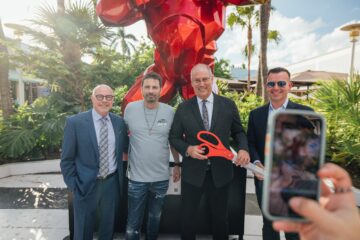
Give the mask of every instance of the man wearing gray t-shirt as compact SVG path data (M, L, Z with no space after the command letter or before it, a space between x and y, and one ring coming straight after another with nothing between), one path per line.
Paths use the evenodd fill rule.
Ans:
M125 109L124 118L129 130L129 139L128 176L129 180L128 187L128 214L126 230L126 239L132 240L136 240L140 239L142 222L147 202L147 210L146 239L151 240L157 238L163 202L168 188L169 176L169 164L170 150L168 138L173 119L174 112L171 106L159 102L162 83L161 76L153 72L145 75L142 81L142 93L144 100L129 103ZM173 171L173 181L176 182L180 180L179 155L175 150L171 149L174 158L175 164Z

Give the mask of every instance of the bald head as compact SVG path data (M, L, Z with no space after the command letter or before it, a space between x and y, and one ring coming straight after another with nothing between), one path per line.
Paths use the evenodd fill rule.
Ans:
M112 92L113 92L112 88L109 86L105 84L99 84L101 85L97 85L92 91L92 96L95 96L98 91L103 89L110 90Z
M194 92L196 96L203 100L208 98L212 92L213 76L211 69L208 65L204 64L197 64L192 68L191 73L191 84L193 88Z
M200 71L204 71L208 72L209 76L212 76L212 72L211 68L208 65L201 63L197 64L191 69L190 77L193 82L194 74Z
M102 84L97 86L93 89L91 98L94 110L103 117L107 115L111 109L113 104L114 98L113 91L108 85Z

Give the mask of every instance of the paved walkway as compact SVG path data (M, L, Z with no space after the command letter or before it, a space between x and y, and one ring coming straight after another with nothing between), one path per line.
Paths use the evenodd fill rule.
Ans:
M37 240L49 239L54 240L66 238L69 234L68 226L67 191L61 176L58 172L53 174L35 174L12 176L0 179L0 240L16 239ZM244 239L249 240L261 240L261 233L262 219L259 210L255 201L254 187L252 178L247 180L247 188L245 226L245 234ZM179 236L161 234L159 239L179 239ZM201 236L197 239L211 239L211 236ZM124 239L122 235L118 235L115 239Z

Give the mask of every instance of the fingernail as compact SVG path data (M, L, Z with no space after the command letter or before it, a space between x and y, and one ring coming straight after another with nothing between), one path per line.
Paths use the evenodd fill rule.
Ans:
M293 197L295 198L291 198L290 201L290 206L294 208L298 208L301 202L301 199L299 198Z

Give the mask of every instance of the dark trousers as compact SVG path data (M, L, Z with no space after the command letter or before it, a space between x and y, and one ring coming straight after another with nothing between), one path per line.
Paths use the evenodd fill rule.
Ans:
M268 220L263 214L263 225L262 232L263 240L280 240L280 233L274 230L272 226L272 221ZM260 209L262 208L262 199L263 185L263 181L258 181L260 180L255 179L255 187L257 199ZM294 233L285 233L285 236L286 240L298 240L300 239L298 234Z
M86 197L75 197L74 202L74 240L92 240L97 218L99 220L98 225L98 238L101 240L112 240L113 238L115 226L115 218L116 214L119 210L119 205L120 187L118 173L104 180L96 180L96 191L88 196Z
M218 188L215 187L212 178L211 171L208 170L202 186L197 187L182 180L182 185L181 222L181 239L186 240L196 240L196 220L197 211L202 195L204 194L209 203L210 209L212 226L211 226L213 238L215 240L228 240L228 194L230 183L222 187Z

